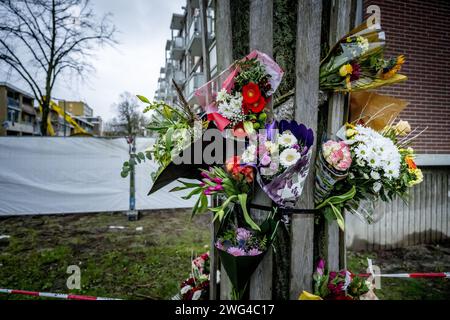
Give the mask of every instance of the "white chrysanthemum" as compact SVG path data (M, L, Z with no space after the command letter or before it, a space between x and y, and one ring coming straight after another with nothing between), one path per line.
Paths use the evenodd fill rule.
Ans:
M278 140L281 146L290 147L296 144L297 144L297 140L295 136L289 131L285 131L284 133L279 136Z
M256 146L254 145L249 145L247 149L243 152L241 159L244 163L252 163L256 162Z
M288 148L281 152L280 157L280 161L281 165L287 168L295 164L300 158L300 154L297 150L292 148Z
M230 97L231 99L231 97L226 90L227 89L221 89L217 94L216 101L221 102L228 100Z
M356 156L358 165L362 166L362 159L373 171L377 171L380 175L386 178L398 178L400 169L401 156L397 148L391 139L384 137L373 129L358 125L355 129L358 133L352 138L356 141L352 150Z

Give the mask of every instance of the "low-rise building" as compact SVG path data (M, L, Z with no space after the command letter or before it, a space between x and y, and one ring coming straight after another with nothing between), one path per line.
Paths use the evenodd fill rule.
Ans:
M23 90L18 88L11 84L4 82L0 82L0 136L27 136L39 134L39 129L36 117L36 111L34 107L34 99L32 95Z

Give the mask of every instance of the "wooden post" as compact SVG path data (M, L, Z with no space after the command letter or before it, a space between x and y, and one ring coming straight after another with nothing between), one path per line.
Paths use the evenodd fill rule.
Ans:
M202 52L203 70L205 81L205 83L210 81L211 77L210 69L209 48L208 34L207 23L207 0L199 0L201 28L202 46Z
M352 0L331 0L331 6L329 32L329 42L330 48L339 40L349 31L351 16ZM325 245L328 247L326 251L327 255L326 259L330 270L337 270L340 268L345 268L345 234L339 228L336 222L330 223L325 223L325 230L326 240ZM346 103L347 97L345 94L335 93L329 98L328 111L328 119L327 130L328 134L332 139L336 133L344 123L344 116L346 113Z
M296 91L295 98L296 104L295 119L303 123L317 132L320 51L322 0L303 0L298 3L297 37L296 52ZM302 290L311 291L312 287L313 261L314 215L293 215L291 225L291 256L290 299L297 299ZM311 166L311 170L305 183L303 194L297 207L309 209L314 207L313 191L314 187L314 166ZM312 160L314 162L317 137L313 149Z
M272 56L273 52L273 0L250 0L250 15L249 38L250 50L258 50ZM273 252L269 249L264 258L252 276L250 282L249 292L251 300L270 300L272 296ZM266 206L272 206L272 201L264 192L261 188L257 187L253 203ZM268 211L255 210L251 209L251 215L257 223L261 223L266 218ZM267 113L269 118L272 116L272 103L265 108L269 109Z
M221 31L216 33L216 43L217 61L218 73L219 73L226 69L233 61L232 31L230 5L230 0L215 0L216 18L216 29ZM220 286L220 293L217 292L216 279L215 273L219 267L217 252L214 245L214 237L217 230L217 224L211 224L212 241L211 246L211 267L210 272L211 276L210 287L215 289L210 290L210 299L213 300L220 298L222 300L230 300L231 285L230 281L223 266L221 267Z

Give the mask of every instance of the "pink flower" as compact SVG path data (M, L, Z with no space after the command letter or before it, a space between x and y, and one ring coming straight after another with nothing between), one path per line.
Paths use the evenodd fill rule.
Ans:
M214 188L213 186L213 191L220 191L224 190L224 187L221 185L220 184L216 185Z
M271 160L270 156L266 153L262 156L261 160L261 164L264 166L267 166L271 161Z
M339 169L343 171L347 170L350 166L351 164L351 160L344 160L342 161L337 165Z
M325 261L322 259L320 259L316 268L316 272L320 275L322 276L324 273L325 265Z
M221 184L222 183L222 179L217 177L215 178L213 178L212 181L218 184Z
M246 255L244 250L236 247L231 247L229 248L228 248L227 252L232 255L235 256L244 256Z
M251 249L248 252L248 256L254 256L259 255L263 252L258 249L254 248Z

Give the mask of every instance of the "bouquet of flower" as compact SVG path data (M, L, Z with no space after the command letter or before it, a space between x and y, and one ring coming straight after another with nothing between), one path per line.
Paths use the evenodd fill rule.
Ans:
M343 220L339 208L345 208L358 215L369 223L375 222L373 217L374 203L379 199L386 201L392 200L396 195L405 199L409 188L419 183L423 180L422 172L417 167L414 161L414 150L406 145L413 139L409 138L410 126L406 121L400 121L394 126L387 126L380 133L367 126L346 124L337 134L343 141L338 143L348 145L352 158L350 163L348 176L344 179L335 182L332 189L325 195L316 199L318 209L325 208L325 217L337 219L339 224L343 230ZM322 176L323 166L317 176ZM330 198L324 198L331 193ZM322 156L326 156L322 150Z
M250 164L256 167L258 171L257 180L261 187L273 201L282 206L286 207L293 206L302 192L304 182L309 171L309 167L311 154L311 148L314 138L312 130L307 128L303 124L299 124L295 121L290 122L283 120L279 122L274 122L266 126L266 130L254 135L250 135L250 143L243 153L241 160L244 164Z
M215 244L222 263L233 286L231 297L236 300L241 299L245 291L248 282L251 276L263 258L271 244L275 236L279 221L277 223L274 219L275 212L272 212L261 225L259 231L251 230L245 227L239 226L240 217L236 214L228 220L223 223L219 229Z
M204 109L208 115L208 120L213 121L218 129L222 131L227 128L232 129L235 136L244 136L265 125L267 115L264 110L271 97L280 83L283 72L279 66L267 55L255 50L243 59L234 63L221 74L207 83L197 90L195 94L199 103Z
M226 215L232 210L236 204L241 208L244 219L249 226L256 230L260 230L259 226L252 220L248 212L247 207L249 198L248 196L251 192L254 179L254 167L240 164L240 157L234 156L226 161L225 168L217 167L212 167L208 170L200 169L201 183L192 183L181 181L182 186L173 188L171 191L177 191L191 189L193 190L186 196L182 199L188 199L197 194L199 197L193 208L192 215L210 210L216 213L214 219L223 220ZM208 208L208 196L215 195L224 200L220 206L212 208Z
M195 258L192 262L192 268L191 272L190 277L181 283L180 287L180 291L178 295L174 297L174 299L187 300L195 300L208 299L209 287L209 274L210 276L209 267L209 253L207 252Z
M383 54L385 43L385 34L381 29L380 25L375 25L369 26L366 21L344 37L335 45L321 62L320 73L320 87L322 90L345 91L355 91L372 89L381 86L406 80L405 76L398 74L405 61L404 55L389 59L384 59Z
M325 272L325 262L321 259L318 264L316 271L313 276L314 282L314 294L303 291L298 300L358 300L363 298L370 290L370 283L362 278L356 276L347 270L342 270L338 272Z

